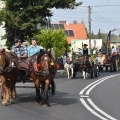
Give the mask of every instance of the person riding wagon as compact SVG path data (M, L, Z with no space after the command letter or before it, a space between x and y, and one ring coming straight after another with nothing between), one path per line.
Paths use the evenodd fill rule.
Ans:
M91 62L90 55L91 57L91 52L89 48L87 48L88 45L87 44L83 44L83 48L80 52L82 55L88 57L88 59L91 66Z

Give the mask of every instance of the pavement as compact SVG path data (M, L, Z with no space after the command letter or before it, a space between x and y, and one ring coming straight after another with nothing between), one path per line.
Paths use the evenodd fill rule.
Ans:
M62 70L57 70L57 72L55 76L56 77L63 77L67 75L67 74L66 70L64 70L60 69Z

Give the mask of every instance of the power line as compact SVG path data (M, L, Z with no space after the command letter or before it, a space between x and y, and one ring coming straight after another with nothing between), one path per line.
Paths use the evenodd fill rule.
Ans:
M90 24L94 27L95 27L94 22L94 21L98 23L100 26L101 27L97 29L101 29L103 27L104 30L101 31L105 31L105 29L108 30L110 29L110 25L111 27L112 28L111 24L112 26L112 23L115 28L115 24L118 28L119 25L117 25L119 22L119 18L114 19L116 18L114 17L115 18L110 18L111 14L118 14L117 17L120 13L119 10L109 9L109 11L104 11L102 8L102 11L98 11L94 10L94 7L98 8L100 10L99 7L114 7L119 8L120 6L120 5L94 5L96 6L91 6L91 8L93 8L91 12L91 18L92 24ZM73 20L77 20L77 21L82 19L86 24L88 24L89 27L89 22L87 17L88 11L86 11L88 7L89 6L79 6L80 9L70 10L66 9L62 10L61 9L56 11L59 13L57 14L53 12L53 15L58 16L52 21L56 21L56 20L60 21L60 19L64 20L63 19L67 21L67 19L70 23L70 21L72 22ZM105 15L105 13L108 15L103 16L103 12ZM85 9L83 9L81 8L84 7L86 8ZM64 11L64 15L63 13L62 11ZM102 12L102 16L101 14Z
M90 6L93 7L120 7L120 5L92 5L94 6ZM89 6L84 6L80 5L82 6L77 6L80 7L87 7Z

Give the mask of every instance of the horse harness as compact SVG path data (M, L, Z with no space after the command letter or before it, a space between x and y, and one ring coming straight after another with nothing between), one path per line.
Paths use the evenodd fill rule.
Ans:
M50 59L50 63L48 65L47 61L48 63L48 57L46 56L47 54L46 53L43 55L38 56L38 53L37 55L30 58L30 69L31 73L33 70L36 75L40 75L45 76L49 74L49 72L55 70L53 69L54 63L52 59ZM47 68L46 70L41 69L41 63L43 61L45 60L45 62L42 66L45 66L46 64ZM40 58L39 60L37 59ZM49 67L50 66L52 67Z

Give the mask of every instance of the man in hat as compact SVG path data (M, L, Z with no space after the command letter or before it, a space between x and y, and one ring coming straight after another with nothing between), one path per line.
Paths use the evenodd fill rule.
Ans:
M91 53L90 54L90 49L86 47L89 45L85 44L83 46L83 49L80 51L82 55L86 55L90 57Z
M11 51L15 53L17 53L15 54L19 57L17 58L26 58L27 56L27 50L25 46L23 46L21 41L20 38L16 38L15 41L15 45L13 46Z
M89 48L87 48L88 45L87 44L83 44L83 49L79 52L84 56L88 56L89 59L88 59L91 66L91 61L90 57L91 53Z
M42 48L43 50L43 47L38 45L37 44L38 39L36 37L32 38L32 39L30 47L29 45L27 49L28 55L28 57L30 57L37 53L39 53Z
M20 38L16 38L15 41L15 45L13 46L11 51L14 53L16 53L17 57L18 55L19 60L24 59L28 58L27 57L27 49L24 45L23 46L21 41ZM28 78L26 74L26 71L24 70L20 70L20 72L18 71L19 76L23 81L24 84ZM17 64L15 62L14 60L14 64Z

